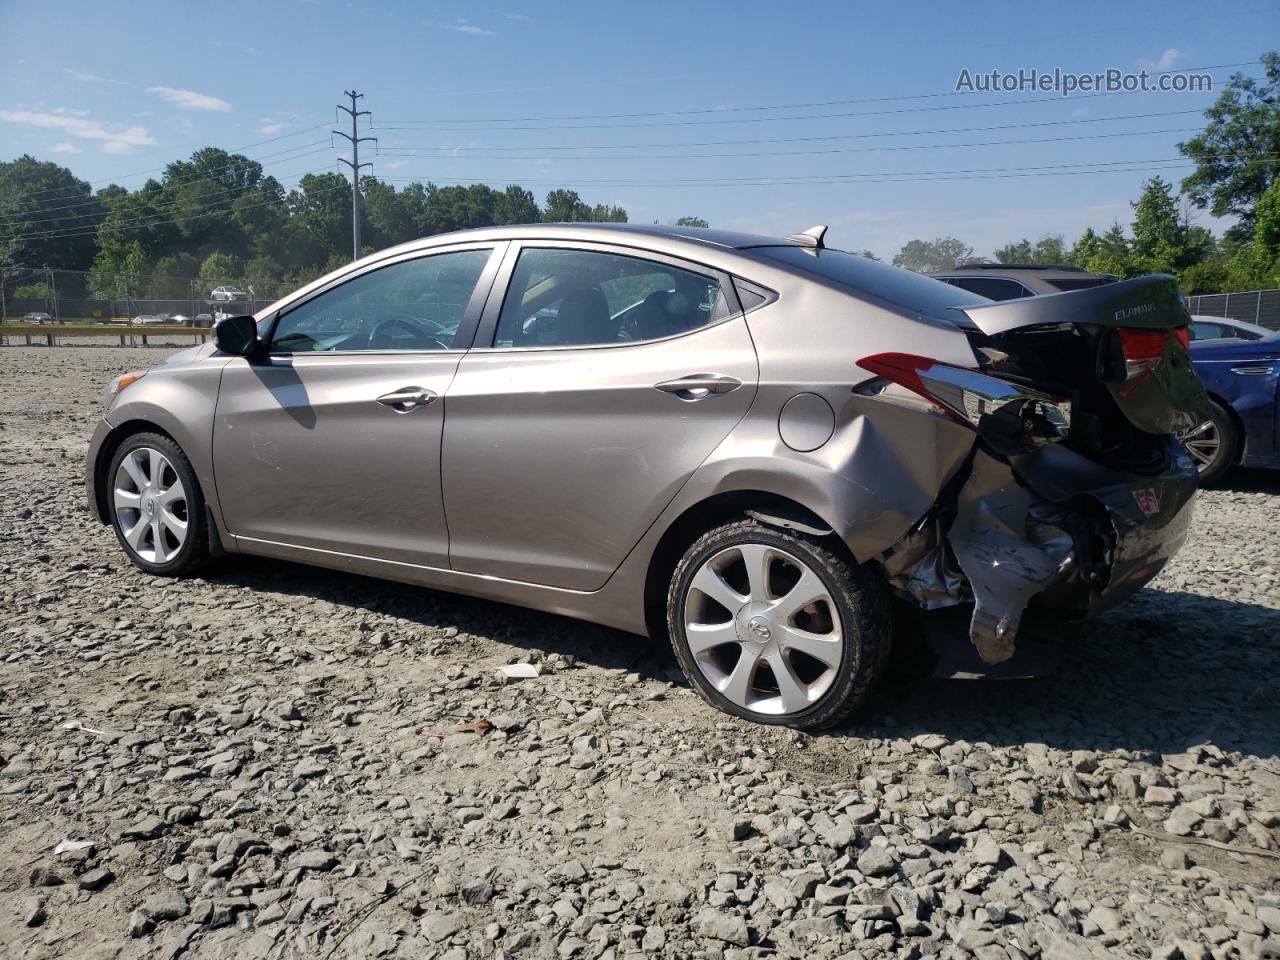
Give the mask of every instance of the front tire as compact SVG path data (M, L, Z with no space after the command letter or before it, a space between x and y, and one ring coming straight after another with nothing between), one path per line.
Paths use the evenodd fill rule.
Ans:
M161 434L146 432L128 437L114 453L107 472L109 516L118 541L133 564L150 575L175 577L193 574L208 561L208 532L204 499L192 467L180 447L171 439Z
M1197 465L1200 486L1207 486L1219 479L1237 462L1240 443L1240 436L1231 414L1218 403L1210 399L1210 419L1183 434L1181 439Z
M726 524L707 532L688 549L674 571L668 593L667 620L673 648L687 679L707 702L729 714L760 723L815 730L839 724L866 701L887 660L891 634L889 604L882 584L871 574L814 537L745 520Z

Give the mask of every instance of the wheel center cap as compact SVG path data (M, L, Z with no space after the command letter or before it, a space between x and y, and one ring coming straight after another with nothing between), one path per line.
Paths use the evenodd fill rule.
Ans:
M152 514L154 507L154 499L152 495L148 494L143 497L143 512L148 515Z
M753 601L740 609L735 619L736 632L739 642L762 653L773 643L775 624L769 612L769 604Z

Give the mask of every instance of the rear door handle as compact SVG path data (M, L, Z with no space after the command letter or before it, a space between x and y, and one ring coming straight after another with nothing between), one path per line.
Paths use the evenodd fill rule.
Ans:
M685 401L699 400L709 396L727 393L741 386L742 382L738 379L731 376L705 373L691 375L655 384L655 388L661 391L673 394Z
M433 402L439 396L435 392L425 388L414 386L408 386L376 398L376 402L391 407L399 413L407 413L425 406Z

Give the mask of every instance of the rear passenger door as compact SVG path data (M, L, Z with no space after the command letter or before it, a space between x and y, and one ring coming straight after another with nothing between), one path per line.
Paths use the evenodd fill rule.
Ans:
M448 394L442 458L443 493L450 534L450 560L455 570L584 591L600 588L695 470L745 415L755 393L758 376L756 355L729 278L705 266L607 245L513 243L477 335L476 347L463 358Z

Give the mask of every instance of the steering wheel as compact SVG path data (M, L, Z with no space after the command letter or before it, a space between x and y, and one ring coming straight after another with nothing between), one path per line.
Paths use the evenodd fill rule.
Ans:
M448 350L452 347L438 338L420 321L410 316L402 314L395 314L380 319L369 332L368 339L370 349L393 349L403 345L390 342L391 338L387 335L389 331L399 329L407 332L411 341L410 348L441 349Z

